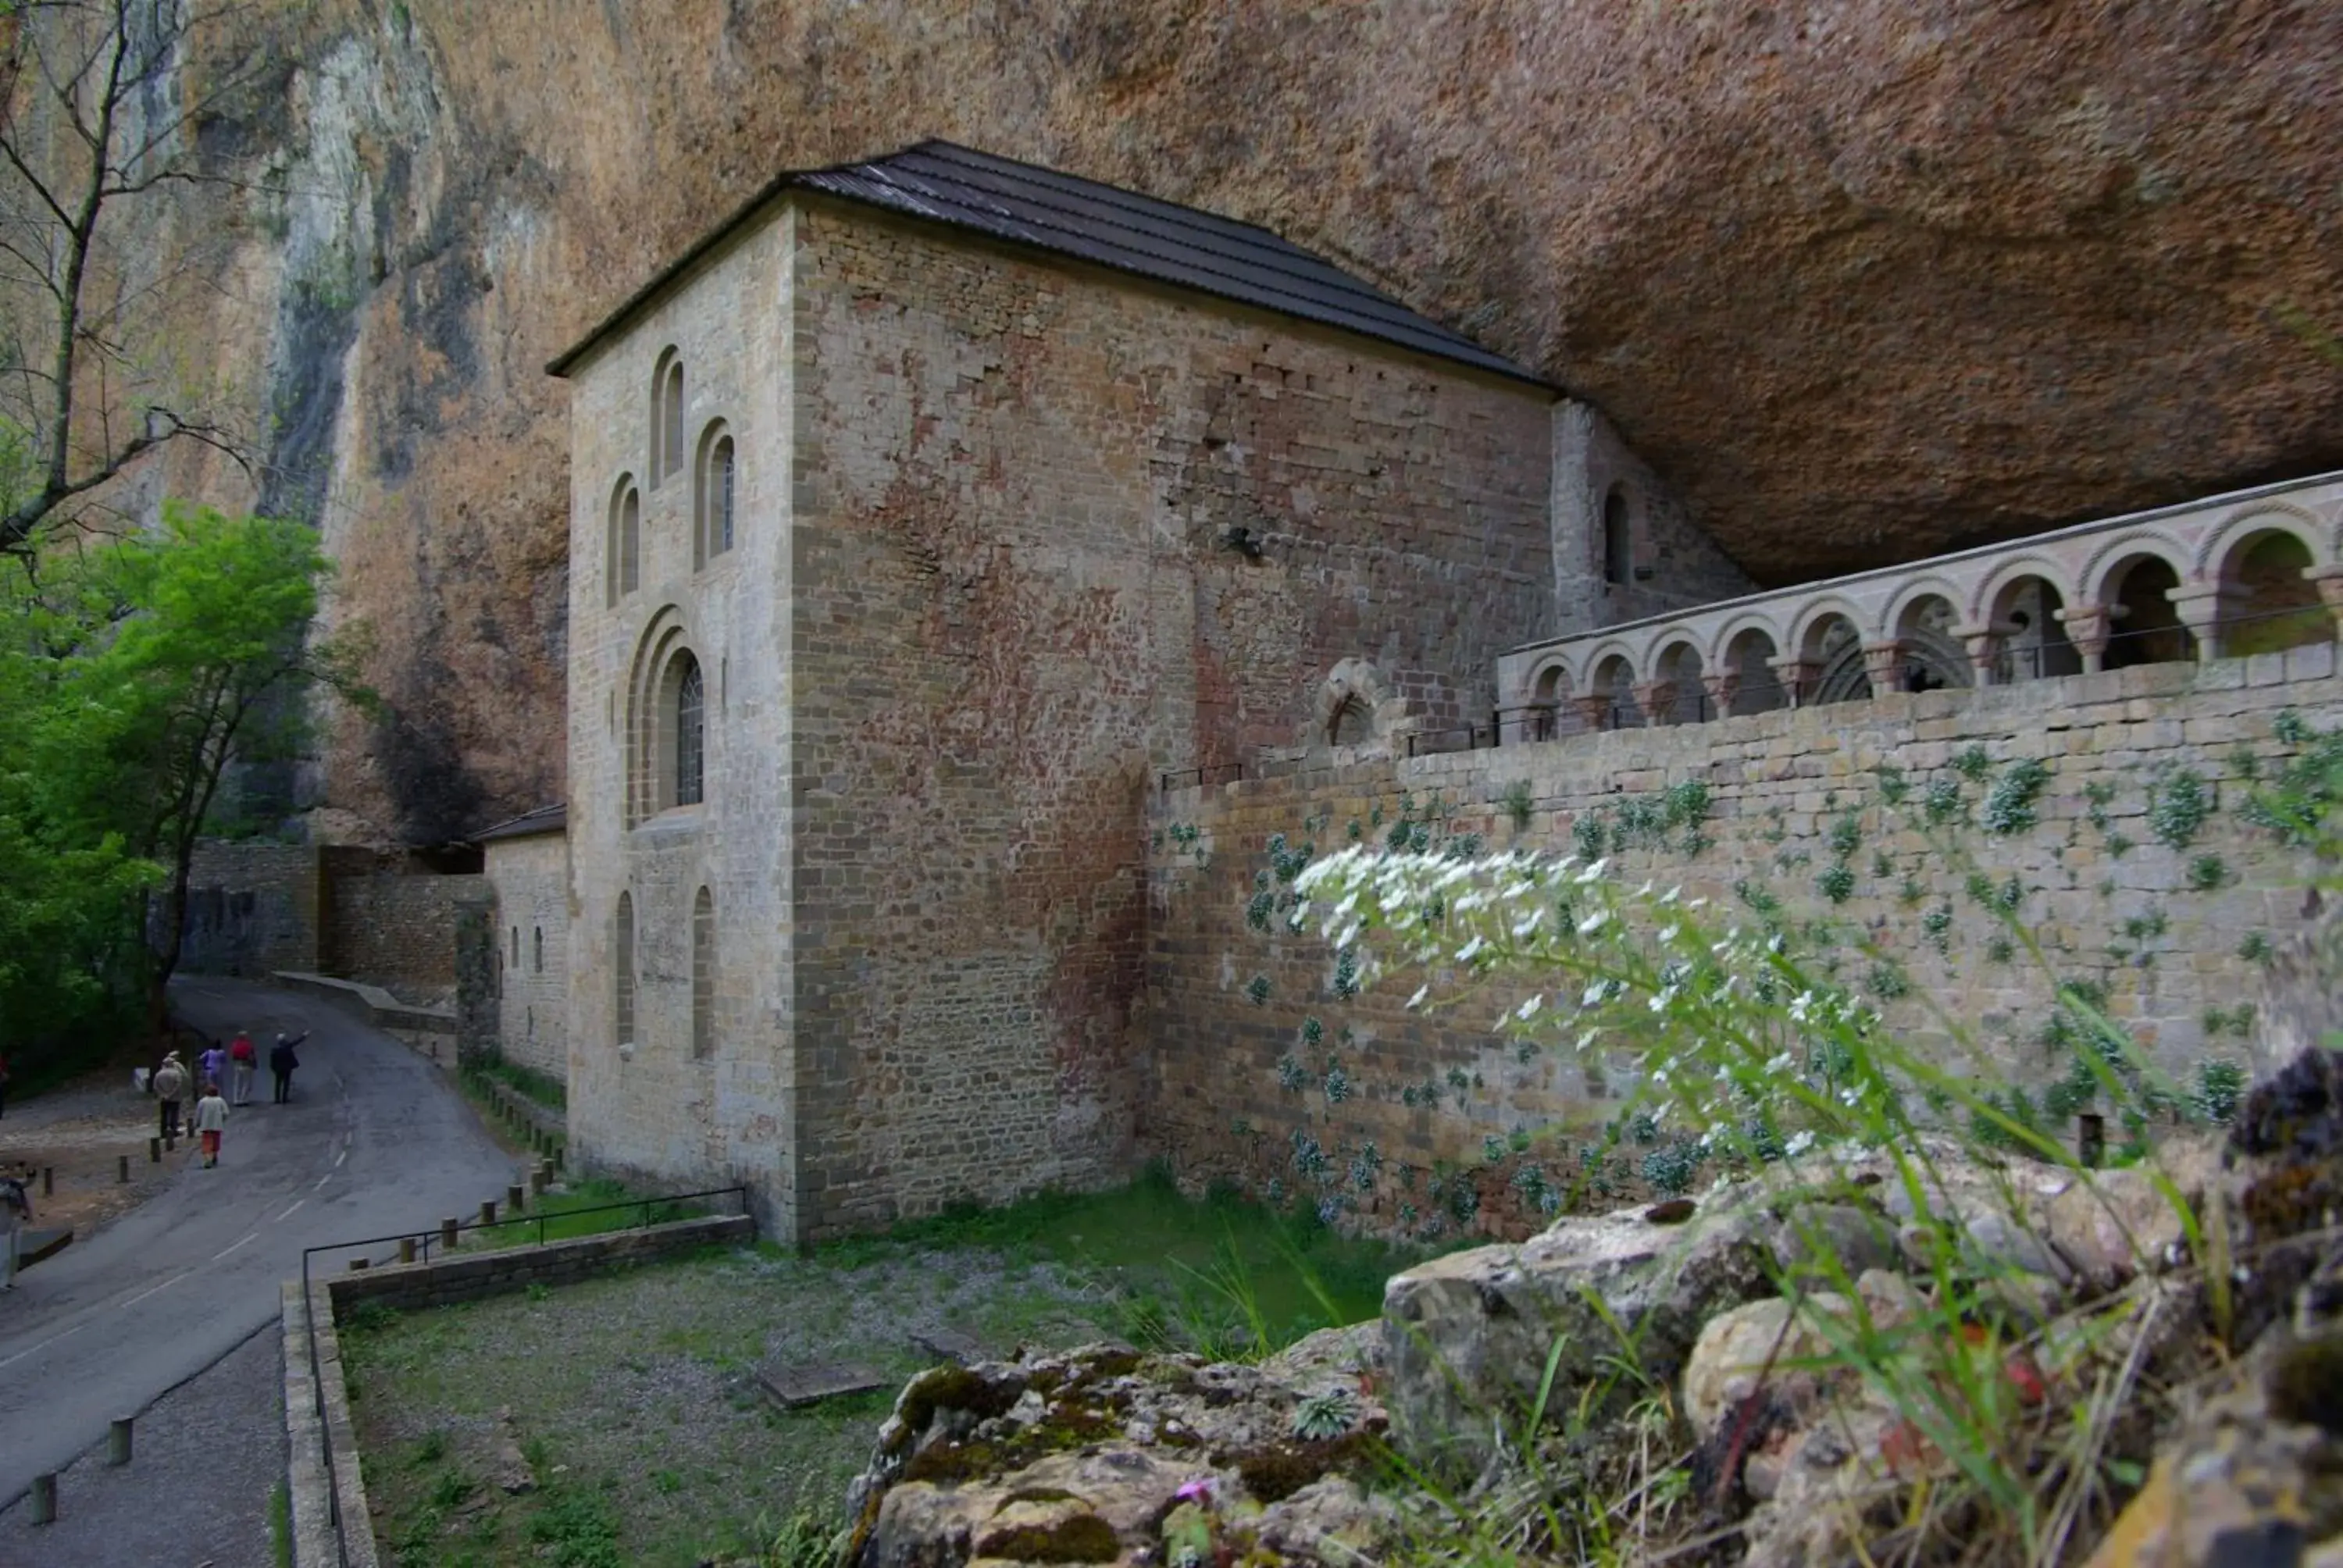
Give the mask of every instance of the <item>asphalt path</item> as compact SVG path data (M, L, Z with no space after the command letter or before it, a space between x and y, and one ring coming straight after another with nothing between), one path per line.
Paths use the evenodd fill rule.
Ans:
M174 1013L223 1040L239 1026L250 1029L264 1055L251 1105L232 1111L217 1168L191 1161L175 1185L95 1236L19 1274L14 1292L0 1292L0 1509L103 1437L110 1419L136 1412L218 1360L280 1313L280 1282L300 1272L303 1248L403 1231L419 1234L502 1193L518 1171L437 1068L327 1002L241 981L195 976L173 984ZM289 1105L272 1106L265 1050L277 1031L307 1032Z

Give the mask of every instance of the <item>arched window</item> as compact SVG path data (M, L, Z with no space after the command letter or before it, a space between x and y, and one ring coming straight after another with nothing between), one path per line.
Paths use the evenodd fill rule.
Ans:
M516 969L519 968L521 960L520 935L517 925L510 928L511 965Z
M651 382L649 480L654 486L681 470L685 460L683 368L678 349L670 347L658 357Z
M1367 706L1354 694L1345 699L1336 711L1330 727L1329 742L1334 747L1353 747L1367 744L1373 738L1373 721Z
M533 972L542 973L544 967L544 945L542 926L533 928L532 944L533 948Z
M1622 487L1614 486L1605 496L1603 517L1604 574L1605 582L1612 585L1625 585L1631 582L1633 572L1633 541L1629 502Z
M615 980L614 1044L628 1045L635 1040L636 1023L635 929L630 894L622 891L618 898L614 924L614 974Z
M715 1044L715 931L711 893L703 886L696 895L691 925L691 1020L693 1056L701 1060L713 1055Z
M731 548L734 541L737 482L736 449L732 437L721 421L710 423L701 438L701 452L694 494L694 547L696 568Z
M697 660L687 652L679 657L679 668L675 682L673 733L675 745L674 767L675 787L672 804L679 806L699 804L704 797L704 679Z
M630 476L621 476L614 491L607 528L606 576L606 605L614 608L624 596L638 589L639 576L640 496Z

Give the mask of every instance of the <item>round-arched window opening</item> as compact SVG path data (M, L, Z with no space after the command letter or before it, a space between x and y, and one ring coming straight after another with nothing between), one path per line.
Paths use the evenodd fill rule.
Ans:
M1623 586L1631 582L1633 574L1633 544L1630 506L1623 488L1614 485L1605 496L1603 513L1603 555L1604 581L1611 585Z
M688 653L680 656L681 668L675 687L673 735L675 743L675 806L699 805L704 798L704 679L697 659Z
M1334 714L1330 726L1329 743L1335 747L1354 747L1368 743L1373 738L1372 719L1365 704L1354 696L1344 699Z

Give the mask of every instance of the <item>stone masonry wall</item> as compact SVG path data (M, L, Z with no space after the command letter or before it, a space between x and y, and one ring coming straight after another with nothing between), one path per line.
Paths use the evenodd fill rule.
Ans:
M1508 1180L1517 1161L1484 1162L1484 1140L1538 1126L1591 1131L1614 1113L1623 1085L1553 1047L1527 1058L1487 1029L1503 998L1476 1014L1413 1014L1402 1004L1417 981L1393 977L1350 1004L1330 996L1331 957L1316 936L1250 929L1245 912L1259 886L1277 887L1264 846L1273 833L1330 851L1360 834L1379 841L1411 810L1494 847L1570 852L1597 818L1621 877L1677 883L1750 919L1745 890L1780 900L1789 922L1831 921L1818 940L1862 990L1882 999L1891 1023L1959 1064L2044 1084L2064 1070L2041 1036L2051 987L2001 920L1968 891L1972 873L2017 890L2016 918L2041 941L2059 976L2104 985L2107 1010L2176 1074L2208 1057L2244 1058L2261 954L2305 921L2305 866L2240 814L2252 783L2290 750L2272 728L2288 708L2324 729L2343 721L2343 689L2331 644L2244 659L2155 666L1970 691L1946 691L1376 764L1161 795L1151 807L1151 930L1145 1020L1155 1078L1146 1142L1192 1181L1227 1177L1354 1211L1358 1223L1424 1233L1473 1210L1471 1225L1519 1231L1534 1212ZM1925 831L1911 807L1936 780L1958 783L1970 818L2010 762L2025 758L2049 769L2033 828L1999 837L1976 825ZM1672 789L1697 782L1708 792L1705 847L1615 847L1620 827L1656 809ZM2158 839L2184 824L2167 808L2182 772L2200 779L2211 810L2177 848ZM1817 879L1840 859L1855 876L1844 903L1832 904ZM1901 810L1882 801L1881 765L1901 769L1911 792ZM1978 748L1991 766L1974 781L1956 766ZM1313 1015L1324 1032L1314 1049L1302 1031ZM1939 1017L1973 1028L1956 1042Z
M751 1184L767 1234L794 1236L790 812L789 477L793 439L790 293L793 220L785 213L706 259L692 280L572 372L568 835L571 859L567 1077L572 1157L587 1168L633 1174L663 1188ZM684 651L697 658L706 687L705 800L628 819L628 730L657 717L642 689ZM721 420L737 445L735 548L701 562L694 558L692 469L652 474L650 414L653 369L670 347L683 363L687 454ZM713 904L715 1050L696 1053L692 1035L691 910L702 888ZM615 498L631 485L641 498L639 586L627 593L612 579L608 531ZM618 1020L618 913L622 896L633 913L635 1021L623 1055Z
M191 871L187 920L179 968L185 972L258 977L281 970L310 970L319 967L319 851L308 846L208 841L198 846Z
M333 1274L320 1281L329 1291L337 1315L364 1302L401 1311L423 1310L520 1291L530 1286L571 1284L620 1269L713 1246L745 1244L756 1239L753 1221L746 1215L721 1215L679 1221L546 1243L466 1252L425 1262L388 1265Z
M1550 394L1137 282L812 202L797 209L795 374L800 389L791 530L796 619L789 649L798 1160L808 1234L872 1226L964 1196L996 1201L1046 1183L1093 1185L1131 1170L1147 1074L1131 1020L1143 971L1144 868L1133 831L1159 769L1233 760L1310 738L1331 671L1345 658L1372 660L1392 702L1433 724L1487 711L1495 654L1554 623L1549 531Z
M495 948L498 1049L507 1059L566 1081L568 1070L568 943L569 940L568 838L558 832L494 839L485 846L485 883L495 902L490 920Z
M1756 586L1692 519L1684 505L1597 410L1574 401L1556 407L1554 443L1553 540L1558 622L1572 633L1739 597ZM1629 582L1614 584L1604 578L1604 513L1607 498L1615 490L1626 504L1631 542Z
M373 859L369 851L323 851L327 876L324 904L326 921L318 965L327 973L377 984L411 1001L452 996L457 984L456 916L460 903L486 890L477 875L437 874L367 867Z

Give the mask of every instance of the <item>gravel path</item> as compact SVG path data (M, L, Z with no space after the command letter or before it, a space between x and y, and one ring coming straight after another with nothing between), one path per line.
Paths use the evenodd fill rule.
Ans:
M31 1524L29 1497L0 1513L0 1563L43 1568L125 1568L128 1565L212 1565L216 1568L262 1568L273 1561L270 1525L273 1494L286 1473L280 1338L273 1322L201 1373L165 1395L137 1418L133 1464L117 1470L106 1465L103 1442L85 1452L60 1475L58 1520L46 1527Z

